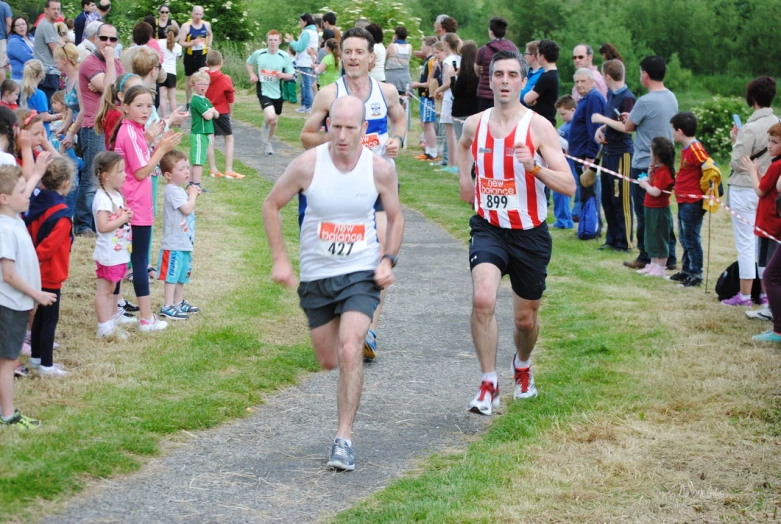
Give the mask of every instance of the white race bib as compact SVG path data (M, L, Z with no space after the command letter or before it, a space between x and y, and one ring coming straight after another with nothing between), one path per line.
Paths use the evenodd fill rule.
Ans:
M279 79L280 72L273 70L262 69L258 72L260 73L260 78L261 82L269 83Z
M479 188L481 208L490 211L499 211L516 210L520 208L520 203L517 191L516 179L505 180L499 179L491 179L479 177Z
M366 234L366 227L364 223L354 224L342 224L327 222L320 222L318 225L318 251L321 256L339 256L348 257L362 251L367 247Z
M378 133L369 133L371 134L366 134L362 136L361 140L361 144L371 150L373 150L381 145L379 135Z

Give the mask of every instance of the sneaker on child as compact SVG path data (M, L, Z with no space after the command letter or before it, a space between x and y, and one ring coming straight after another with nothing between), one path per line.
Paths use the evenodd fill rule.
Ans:
M185 320L189 319L189 315L181 311L177 306L173 305L168 305L162 307L160 311L160 316L166 318L173 320Z
M721 301L721 304L729 306L747 307L751 307L753 304L750 294L744 299L739 291L737 294L730 298Z
M142 332L147 332L160 331L166 329L168 325L167 322L158 319L157 316L153 315L152 319L141 319L139 325L139 330Z
M22 430L33 430L40 427L40 421L23 415L18 409L15 409L14 414L7 420L1 417L0 418L0 426L10 426Z
M769 307L764 307L761 309L752 311L748 310L745 312L747 317L749 318L761 320L772 321L772 313Z
M200 312L200 308L197 307L191 304L186 300L182 300L177 306L177 307L181 312L189 314L196 314Z

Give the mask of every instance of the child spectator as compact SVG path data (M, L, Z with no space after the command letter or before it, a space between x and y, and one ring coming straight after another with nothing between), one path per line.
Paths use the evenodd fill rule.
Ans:
M164 305L160 311L160 316L174 320L187 320L190 314L198 313L200 309L183 299L183 286L189 282L191 271L195 229L195 219L194 208L200 189L194 185L187 187L190 177L189 164L185 153L175 150L165 154L160 163L160 167L167 182L164 192L163 235L159 263L159 279L164 281Z
M424 153L416 158L425 161L435 160L438 156L438 151L436 135L437 118L433 96L432 83L435 77L436 63L432 48L437 41L435 36L423 37L421 52L427 56L422 67L419 83L413 81L409 87L418 89L420 118L425 144Z
M120 191L125 179L125 163L120 155L110 150L98 154L95 158L94 172L99 184L92 207L93 216L97 232L97 238L93 258L96 262L97 290L95 300L95 307L98 324L97 336L122 339L127 336L116 328L119 324L136 322L132 318L124 315L124 311L118 307L121 283L125 275L130 256L128 249L132 238L130 222L133 216L132 211L126 206Z
M757 238L755 253L759 278L763 279L764 271L777 248L777 242L767 237L769 235L778 239L781 238L781 219L778 215L776 208L776 200L779 196L779 180L781 174L781 122L771 126L768 130L768 152L773 161L765 173L760 173L758 160L753 161L747 156L742 157L742 164L751 177L755 192L759 198L756 216L754 233ZM767 305L768 300L765 292L763 280L763 288L760 297L760 305ZM750 295L746 301L741 297L742 305L752 305ZM781 308L775 310L777 317L781 312ZM769 308L773 311L772 303Z
M56 299L51 305L39 305L35 312L31 332L31 356L28 365L33 368L37 368L41 376L62 376L68 374L63 368L53 362L54 337L59 319L60 300L62 284L68 278L70 253L73 240L71 212L65 201L65 197L70 191L75 175L76 167L70 159L61 157L53 160L46 170L41 180L43 188L32 198L24 220L33 243L39 263L41 279L42 291L55 295Z
M160 96L160 114L163 119L177 107L176 98L177 59L182 56L182 47L177 41L179 30L177 26L172 24L166 30L166 39L159 40L159 44L163 51L163 68L166 74L166 80L158 85Z
M0 86L0 105L8 108L12 110L18 109L18 104L20 89L18 85L14 80L6 79Z
M63 114L49 114L49 103L46 94L38 86L45 77L45 72L43 64L40 60L34 59L29 61L25 64L23 72L22 91L21 98L23 107L36 111L41 115L47 138L50 132L49 122L63 119Z
M151 174L165 153L176 147L181 140L181 133L165 132L160 140L154 153L150 155L146 137L147 131L152 137L160 134L165 124L161 121L145 132L144 126L150 117L154 96L150 90L142 86L136 86L127 90L122 106L123 119L116 132L115 151L123 157L125 164L125 180L123 191L128 207L134 213L131 220L132 238L131 260L133 267L133 284L137 297L141 315L139 330L145 332L161 330L167 328L167 323L159 320L152 312L149 294L149 247L151 243L151 231L154 220Z
M214 149L214 138L210 139L207 154L210 166L211 176L239 179L246 177L233 171L234 141L231 124L231 115L233 107L235 91L231 77L221 72L223 61L221 53L215 50L210 50L207 54L206 62L210 82L205 95L219 115L212 119L215 136L223 136L225 141L225 174L219 172L216 165Z
M17 122L16 114L12 110L7 107L0 106L0 166L6 165L17 166L17 160L11 152L12 148L16 146L15 129Z
M60 156L57 152L51 145L47 139L42 116L34 110L22 109L17 109L16 114L19 125L19 131L16 135L15 154L18 164L22 167L26 181L31 179L33 166L41 152L47 152L52 157Z
M53 110L58 113L65 115L65 120L60 120L52 123L50 127L51 132L49 139L52 146L60 155L68 157L75 164L77 172L83 171L84 165L83 160L78 157L72 145L65 147L65 136L63 124L72 119L72 112L65 102L65 91L58 91L51 97L51 105ZM71 192L70 198L66 198L66 202L73 211L75 204L76 190Z
M459 53L462 40L454 33L448 33L443 38L444 50L437 53L442 69L442 81L435 93L436 97L442 97L442 108L439 121L444 124L445 134L449 156L447 166L440 170L450 173L458 173L458 168L456 164L456 139L452 116L452 107L453 99L451 86L459 72L461 58Z
M752 162L746 155L742 159L742 163L751 176L756 191L760 198L757 211L757 226L777 238L781 238L781 220L778 216L776 198L778 198L781 181L781 123L776 123L768 129L768 152L773 160L764 175L759 176L759 163L756 159ZM781 343L781 307L781 249L776 249L777 243L761 235L758 239L757 257L771 312L776 311L772 315L773 329L766 332L752 337L753 341ZM763 264L768 258L770 263Z
M703 193L700 183L703 174L702 165L709 157L700 141L695 138L697 127L697 118L692 112L680 112L671 119L674 141L682 145L680 166L675 181L675 196L678 206L679 239L683 247L682 270L671 276L670 280L681 282L684 287L700 286L702 282L703 253L700 234L705 211L702 198Z
M324 41L323 48L325 54L313 72L319 75L318 83L320 88L333 83L339 78L341 70L341 50L339 44L334 37Z
M577 104L571 95L565 95L556 100L555 107L559 116L564 123L558 130L559 135L562 140L562 148L566 154L569 150L568 140L570 128ZM570 197L553 191L554 214L555 218L554 227L560 229L574 229L573 212L570 203ZM579 192L580 184L576 184L577 190L575 197L575 205L577 212L576 216L580 215L580 199ZM577 178L574 163L571 159L567 159L573 177Z
M124 93L133 86L141 85L142 81L139 76L131 73L124 73L118 77L112 86L106 90L101 98L99 109L95 119L95 124L94 128L97 135L103 135L106 150L113 151L114 147L113 139L115 129L122 118L122 114L120 109L124 98Z
M28 210L30 191L19 166L1 166L0 171L0 277L0 331L2 335L0 339L0 424L23 429L35 429L40 426L40 421L24 416L14 405L14 375L18 357L24 340L29 314L37 303L44 306L52 305L58 299L54 293L42 292L40 272L34 246L22 219L18 215Z
M669 205L670 197L669 191L673 190L675 173L674 169L675 149L673 143L664 137L656 137L651 142L651 161L648 177L639 178L639 184L647 193L644 200L645 232L645 247L651 259L651 263L644 268L637 271L648 276L664 278L667 261L669 254L669 234L672 228L672 216Z
M190 103L190 111L192 122L190 141L190 159L192 166L192 183L200 188L203 166L207 158L207 153L211 143L213 142L214 126L213 120L220 117L219 113L205 96L209 87L210 79L209 74L199 71L192 75L191 80L195 93Z

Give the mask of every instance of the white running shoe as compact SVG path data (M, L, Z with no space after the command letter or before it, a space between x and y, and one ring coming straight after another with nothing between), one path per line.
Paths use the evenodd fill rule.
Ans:
M50 367L42 366L37 366L38 373L43 377L57 377L64 376L68 374L63 368L56 364Z
M483 381L475 397L469 404L468 411L475 413L486 415L492 415L492 410L500 408L500 398L499 385L494 386L492 382L488 381Z
M747 310L745 313L748 318L763 320L772 321L772 313L769 307L764 307L758 310Z
M160 331L166 329L169 323L158 319L154 314L151 322L145 321L143 318L139 323L139 330L142 332L147 332Z
M120 309L113 317L113 321L115 325L128 324L134 324L138 321L135 317L125 315L124 309Z
M531 367L521 368L515 367L513 358L513 366L516 385L514 396L515 399L526 399L536 397L538 393L531 370Z

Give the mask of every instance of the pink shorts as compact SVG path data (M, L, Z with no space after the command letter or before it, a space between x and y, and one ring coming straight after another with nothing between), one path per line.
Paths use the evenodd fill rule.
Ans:
M96 261L97 270L96 268L96 274L99 279L103 279L115 283L120 282L125 277L127 270L127 264L123 264L111 266L105 266Z

